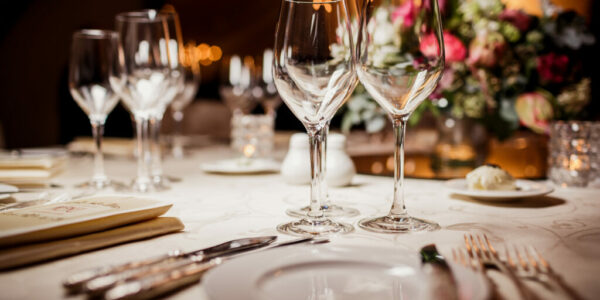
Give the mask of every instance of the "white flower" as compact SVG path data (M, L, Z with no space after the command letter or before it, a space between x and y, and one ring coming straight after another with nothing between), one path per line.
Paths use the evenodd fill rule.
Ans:
M376 45L385 45L393 43L395 33L395 29L393 25L392 24L388 22L389 23L380 23L376 26L372 36L373 36L373 43Z

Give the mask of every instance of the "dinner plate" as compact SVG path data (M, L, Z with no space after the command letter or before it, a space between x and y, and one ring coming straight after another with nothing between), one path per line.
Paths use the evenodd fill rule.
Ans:
M454 194L466 196L482 200L491 201L510 201L525 198L542 196L550 193L554 191L553 188L543 183L526 180L516 180L517 190L507 191L483 190L472 190L468 188L467 180L463 179L455 179L449 180L445 183L446 188Z
M281 167L279 163L273 160L267 159L250 159L246 160L241 158L236 159L232 159L222 160L210 163L205 163L201 164L201 169L205 172L209 173L228 174L245 174L268 173L278 173Z
M422 271L420 260L416 252L392 248L380 248L359 246L307 245L301 245L256 252L232 260L208 272L203 279L205 290L211 300L240 299L256 300L261 299L376 299L431 299L429 284L431 278ZM454 277L458 282L460 299L487 299L491 290L481 275L459 265L452 265Z
M19 190L16 186L0 183L0 194L9 194L18 192Z

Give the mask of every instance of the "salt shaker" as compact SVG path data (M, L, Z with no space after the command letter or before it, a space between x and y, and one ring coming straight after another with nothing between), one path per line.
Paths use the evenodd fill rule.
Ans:
M281 170L281 174L287 183L301 185L310 183L310 153L309 148L308 135L303 133L297 133L292 135L288 152L282 164ZM355 166L345 150L346 142L345 136L340 134L329 134L327 144L327 168L326 181L329 186L342 186L349 185L356 172Z

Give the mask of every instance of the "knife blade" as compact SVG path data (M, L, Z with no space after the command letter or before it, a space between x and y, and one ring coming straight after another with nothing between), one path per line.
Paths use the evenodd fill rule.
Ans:
M254 249L266 246L277 240L277 236L263 236L261 237L244 238L229 241L210 247L188 252L184 252L180 250L172 251L166 254L142 260L133 261L118 265L108 266L85 270L71 275L63 282L63 286L68 289L71 293L76 293L84 291L89 283L96 280L92 286L99 290L104 290L111 287L114 283L123 278L129 277L139 272L152 272L152 267L158 264L170 262L179 258L191 257L193 256L200 260L208 260L214 257L234 254L242 251Z
M458 291L457 284L452 272L445 259L438 251L434 243L423 247L420 252L421 259L423 266L423 270L431 279L430 299L458 300Z

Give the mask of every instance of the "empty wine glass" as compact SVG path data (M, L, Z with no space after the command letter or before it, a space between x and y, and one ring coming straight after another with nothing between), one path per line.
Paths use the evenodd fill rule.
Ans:
M244 114L248 114L256 107L257 103L252 96L254 61L252 57L247 56L243 59L237 55L233 55L223 60L221 74L222 80L219 92L226 105L232 112L234 116Z
M149 171L150 154L149 147L149 121L161 108L162 102L172 86L170 57L169 52L169 43L164 42L169 40L165 16L154 10L139 11L122 13L116 16L116 26L119 36L120 70L111 76L111 85L120 95L124 103L133 114L136 122L138 163L137 176L131 185L134 191L145 192L154 190Z
M263 53L262 57L258 59L258 63L256 65L254 82L254 86L252 88L252 95L263 108L266 114L275 118L277 109L281 104L281 99L278 93L274 82L272 73L273 55L273 49L266 49Z
M404 203L403 179L404 171L404 141L406 124L411 114L432 92L440 79L444 65L444 47L442 35L442 27L437 0L392 0L382 1L364 1L359 33L357 40L357 71L361 82L373 98L387 111L392 122L396 138L395 151L395 165L393 202L390 212L386 216L364 219L359 222L360 227L374 232L395 233L434 230L440 227L435 223L408 216Z
M101 189L111 186L111 181L105 176L102 149L102 140L104 125L108 114L113 110L119 99L110 84L109 79L111 73L118 69L118 36L115 31L88 29L75 32L73 36L69 70L69 91L77 103L88 116L92 127L95 148L94 159L94 169L92 179L79 186Z
M196 44L193 42L187 42L184 48L184 53L182 63L184 83L183 90L178 93L172 101L170 106L173 120L175 121L174 127L172 147L172 153L175 158L182 158L184 155L183 144L181 132L182 132L181 128L184 115L183 111L193 100L198 90L200 79L200 65L196 49Z
M351 225L334 221L326 217L321 206L323 193L322 188L323 176L322 161L324 149L323 143L325 139L328 124L335 113L349 97L357 82L354 63L353 43L350 20L345 1L341 0L325 1L305 1L283 0L276 33L273 69L273 76L278 90L284 102L305 127L309 136L311 164L311 186L310 209L301 220L279 225L277 229L281 232L289 234L314 236L347 233L354 229Z
M178 14L172 9L160 11L160 14L164 17L165 29L167 33L165 40L161 40L160 47L165 48L163 52L167 54L170 70L169 77L170 83L165 94L160 100L160 104L151 117L150 123L151 147L151 175L152 181L156 190L162 190L169 189L168 178L163 175L160 136L161 124L166 109L178 94L182 92L184 88L184 73L183 68L180 62L183 58L182 34Z

